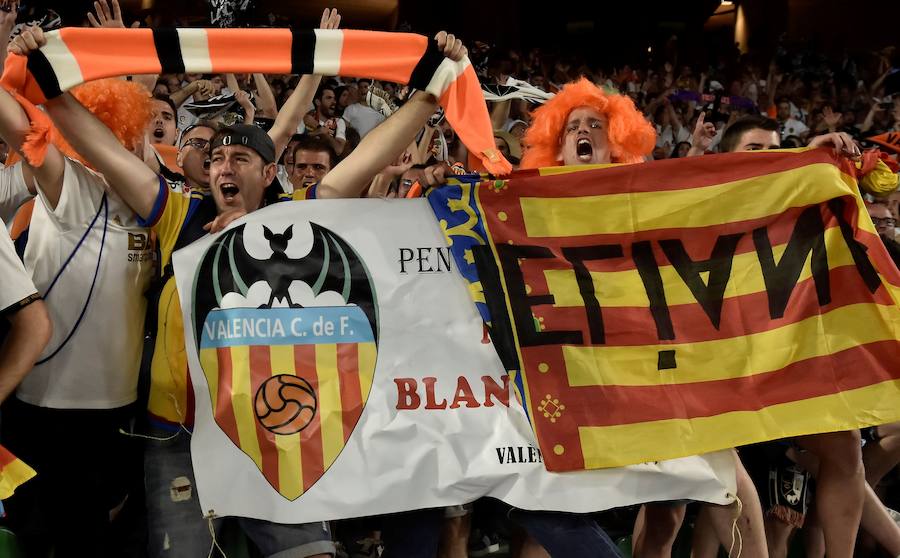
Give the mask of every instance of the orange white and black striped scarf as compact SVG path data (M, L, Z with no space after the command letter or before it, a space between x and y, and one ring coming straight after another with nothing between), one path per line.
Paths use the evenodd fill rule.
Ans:
M129 75L164 73L229 73L314 74L365 77L407 84L435 95L444 109L447 119L465 145L477 156L488 171L496 175L509 173L512 167L495 148L490 120L477 77L467 57L457 63L443 57L434 40L415 34L349 30L234 29L100 29L64 28L46 34L47 44L27 57L9 55L0 84L32 103L40 104L79 84L96 79Z

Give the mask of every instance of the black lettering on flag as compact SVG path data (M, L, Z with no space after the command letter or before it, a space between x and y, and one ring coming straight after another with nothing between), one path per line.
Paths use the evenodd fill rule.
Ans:
M718 330L720 326L724 293L730 277L736 247L743 233L718 236L710 259L694 261L687 253L681 240L661 240L660 244L666 256L687 286L714 326ZM704 283L701 275L704 271L709 273L708 282Z
M656 261L649 241L640 241L632 244L632 258L638 271L650 303L650 310L656 326L658 338L662 340L675 340L675 334L658 265Z
M578 287L584 303L592 344L605 344L605 333L601 307L597 298L590 272L585 265L585 261L609 259L623 257L623 251L621 245L597 245L593 246L561 248L564 258L572 264L575 274Z
M753 238L768 297L770 319L782 318L791 295L802 272L805 263L811 252L811 268L819 305L823 306L830 303L830 279L825 240L825 229L818 205L804 210L798 218L780 262L775 262L770 240L765 227L758 228L753 231Z
M828 202L828 206L833 215L837 218L842 235L850 251L856 267L860 274L870 293L874 294L881 285L881 280L876 270L867 255L867 247L855 239L853 235L853 229L850 224L846 219L844 214L845 204L844 199L833 199Z
M520 246L500 244L496 246L498 256L506 284L513 319L518 335L520 347L560 344L570 344L579 345L583 344L583 337L579 331L553 331L543 332L536 329L531 308L538 305L551 305L556 302L551 294L530 296L526 294L524 276L519 264L519 259L553 259L554 255L549 248L537 246Z

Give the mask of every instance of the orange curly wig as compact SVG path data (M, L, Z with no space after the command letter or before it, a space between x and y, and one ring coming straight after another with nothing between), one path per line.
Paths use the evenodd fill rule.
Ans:
M111 130L122 145L131 150L144 135L146 126L151 116L151 97L146 88L134 82L112 78L87 82L71 90L71 94L89 111ZM44 114L40 122L32 117L32 130L22 147L24 154L31 160L43 161L43 156L41 144L48 135L51 142L65 155L90 166L66 141ZM17 158L12 151L7 165L14 163ZM40 157L34 158L35 153Z
M656 131L637 109L629 97L618 94L608 94L584 77L577 81L566 84L558 94L534 111L532 123L524 137L524 142L528 147L522 159L521 169L559 166L560 139L569 115L574 109L584 106L594 108L608 119L608 138L612 161L618 163L639 163L653 150L656 140Z

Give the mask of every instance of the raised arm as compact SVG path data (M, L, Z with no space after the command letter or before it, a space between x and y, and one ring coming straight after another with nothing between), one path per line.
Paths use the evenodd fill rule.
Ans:
M23 169L25 181L30 191L34 194L34 179L38 181L49 203L54 207L58 201L62 190L65 163L63 156L54 145L49 145L43 162L40 167L32 167L25 162ZM5 90L0 87L0 135L10 148L14 150L24 159L22 146L31 127L28 117L17 101Z
M275 97L269 84L264 75L260 73L253 73L253 77L256 88L257 94L256 98L258 106L257 113L260 117L269 118L276 118L278 113Z
M349 198L358 197L376 174L394 161L397 157L413 140L437 106L437 99L432 95L423 91L417 91L397 112L366 135L358 147L343 161L324 177L317 188L317 198ZM465 56L466 50L459 39L442 31L436 35L436 39L445 56L454 61L459 61Z
M131 208L136 213L143 218L150 216L158 191L158 176L137 157L121 145L113 133L68 93L46 102L46 110L68 143L98 171L103 174L107 182ZM9 50L15 54L26 55L47 43L40 28L35 27L24 31L10 43Z
M292 136L296 131L303 117L312 103L316 91L321 81L322 75L303 75L294 91L281 108L270 131L269 135L275 146L276 159L280 157ZM321 18L320 29L339 29L341 18L336 9L325 9Z

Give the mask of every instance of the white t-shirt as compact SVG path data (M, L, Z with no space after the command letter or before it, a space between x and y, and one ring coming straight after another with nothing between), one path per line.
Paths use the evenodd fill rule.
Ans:
M110 409L124 406L135 401L142 348L146 300L143 295L151 277L153 262L148 229L139 227L132 211L118 196L108 192L108 217L104 216L101 203L106 185L101 177L77 162L67 159L61 196L54 210L40 190L34 208L25 255L25 266L46 303L53 325L53 335L39 361L54 353L72 332L83 310L84 315L71 338L52 359L35 367L18 388L17 397L26 403L51 408ZM71 254L71 259L50 293L47 289ZM88 235L84 235L96 215L96 220ZM87 296L96 277L89 303ZM76 251L76 246L83 236L85 240ZM106 239L101 242L106 222Z
M350 126L357 130L362 138L378 125L385 120L385 117L379 112L368 106L357 103L355 103L345 108L343 118L348 122Z
M657 137L657 146L661 147L668 143L671 148L674 148L679 142L690 141L691 135L686 126L682 126L679 131L675 134L673 127L669 125L662 127L657 125L658 136Z
M32 197L25 182L22 169L22 163L20 162L10 167L4 167L0 168L0 220L4 221L11 226L13 218L20 206Z
M15 309L24 301L34 296L37 292L24 266L15 251L14 246L7 232L4 222L0 219L0 315Z
M790 136L801 136L810 129L802 122L792 117L785 121L781 126L781 138L783 140Z

